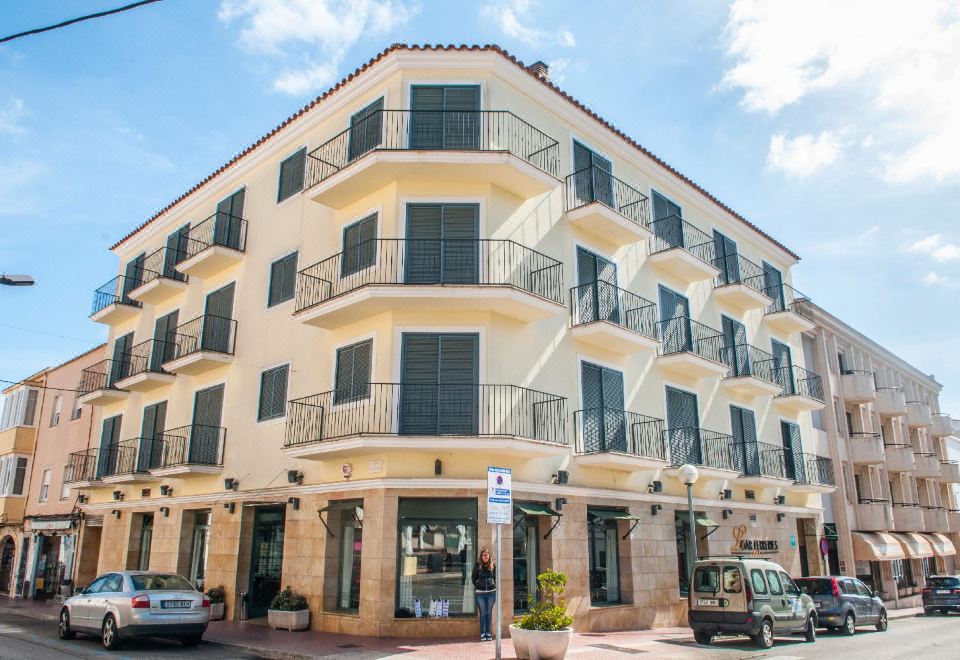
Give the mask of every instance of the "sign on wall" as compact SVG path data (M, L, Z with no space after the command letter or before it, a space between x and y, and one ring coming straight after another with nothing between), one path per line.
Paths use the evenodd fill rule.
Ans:
M764 554L772 554L779 551L779 545L777 540L773 539L751 539L747 538L747 529L746 525L739 525L733 529L734 542L731 547L731 554L738 555L750 554L757 556Z
M488 473L487 523L492 524L512 524L513 520L512 493L512 469L495 467L490 466Z

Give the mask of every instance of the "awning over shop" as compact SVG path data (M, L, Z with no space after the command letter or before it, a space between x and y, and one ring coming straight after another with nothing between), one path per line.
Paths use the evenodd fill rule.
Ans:
M589 516L599 520L639 520L639 518L625 511L607 510L589 510Z
M516 509L529 516L538 516L559 517L561 514L545 504L526 502L518 502L514 505Z
M891 561L905 558L904 547L898 540L889 534L881 532L854 532L852 534L854 558L859 561Z
M934 554L941 557L953 556L957 554L956 548L951 540L945 535L938 533L925 533L920 536L925 538L929 543Z
M720 527L719 523L702 514L694 514L694 519L697 525L705 527ZM689 515L688 512L681 512L676 512L676 517L683 519L685 525L689 519Z
M934 553L928 541L916 533L891 533L904 547L906 557L910 559L918 559L932 557Z

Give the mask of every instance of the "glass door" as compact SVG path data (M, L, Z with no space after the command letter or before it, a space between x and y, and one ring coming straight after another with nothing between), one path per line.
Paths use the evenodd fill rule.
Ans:
M137 566L136 570L145 571L149 569L152 540L154 518L153 514L142 514L142 524Z
M195 512L191 546L189 579L200 592L204 590L209 541L211 510L203 510Z
M359 506L354 509L342 511L341 546L337 609L349 611L358 611L360 602L361 555L362 553L362 525L356 512L363 512Z
M285 507L262 507L255 510L254 518L250 577L248 595L248 617L253 618L265 616L273 599L281 589L285 514Z
M535 600L537 593L537 576L539 572L538 553L538 529L537 518L521 513L523 517L514 527L513 538L514 609L515 613L526 612Z

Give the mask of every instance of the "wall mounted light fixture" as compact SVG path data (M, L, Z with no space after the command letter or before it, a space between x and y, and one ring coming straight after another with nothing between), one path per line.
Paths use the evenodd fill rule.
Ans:
M648 493L658 493L662 492L663 488L662 482L658 480L655 480L648 485Z
M288 504L291 505L294 510L299 510L300 506L300 498L296 497L289 497L287 501Z
M169 507L160 507L160 513L161 513L163 517L168 517L170 511Z
M651 515L654 516L658 515L658 511L662 510L662 505L658 504L652 504L651 507Z

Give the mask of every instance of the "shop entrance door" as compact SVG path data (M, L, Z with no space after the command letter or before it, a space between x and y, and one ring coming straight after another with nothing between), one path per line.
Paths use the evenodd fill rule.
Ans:
M10 591L16 550L15 545L11 537L6 537L0 546L0 592L8 593Z
M265 616L272 600L281 588L285 513L285 507L257 507L254 516L251 567L248 596L248 617L253 618Z

